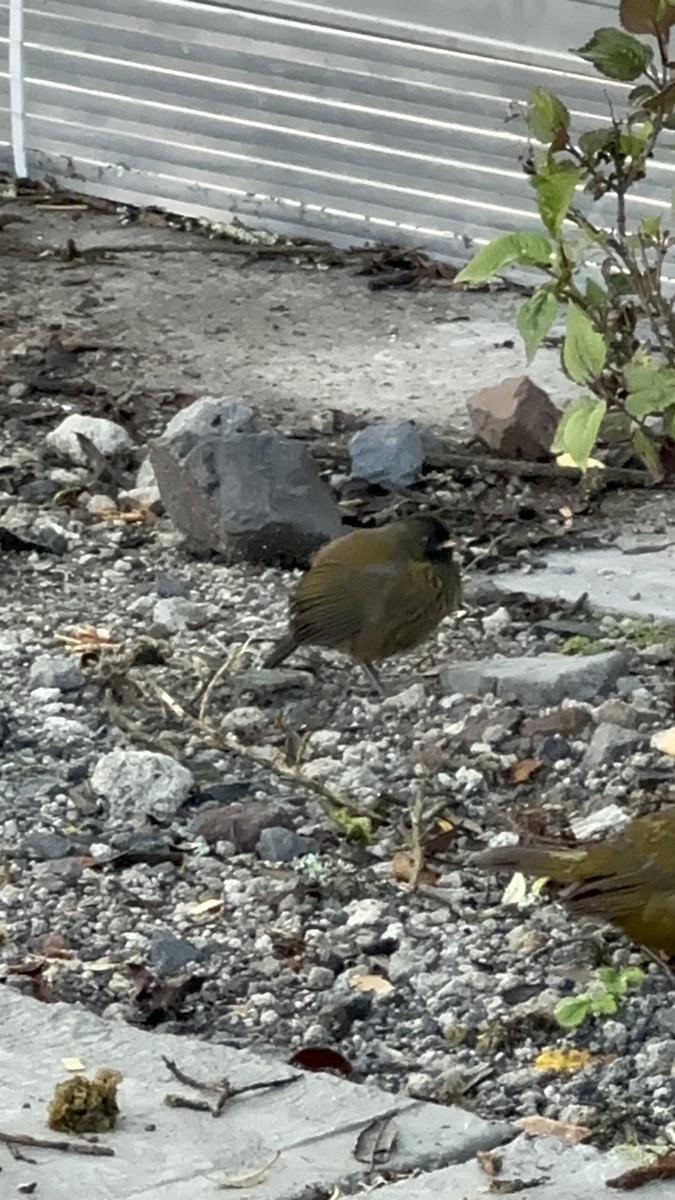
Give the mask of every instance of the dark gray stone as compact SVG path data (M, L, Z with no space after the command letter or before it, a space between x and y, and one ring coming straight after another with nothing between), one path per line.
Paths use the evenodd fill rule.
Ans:
M204 785L191 800L192 805L197 805L209 803L227 806L242 800L251 790L251 782L247 780L225 780Z
M207 396L177 414L151 448L151 459L165 508L175 526L197 546L256 562L304 565L309 555L321 544L342 532L341 513L326 484L321 480L306 446L264 427L247 403Z
M42 655L34 661L31 667L29 676L32 689L43 688L56 688L63 692L78 690L84 682L84 675L77 659L71 656L62 656Z
M188 940L177 937L169 931L156 930L152 936L149 953L150 964L158 976L168 976L176 974L182 970L190 963L198 962L202 956L202 951Z
M390 483L396 486L407 486L418 480L425 458L425 447L420 431L413 421L404 421L396 424L371 425L355 433L349 443L352 478L363 479L371 483Z
M295 690L303 690L313 683L313 676L308 672L291 668L282 667L270 669L253 669L242 672L234 680L234 693L239 696L247 692L262 696L275 694L280 691Z
M257 843L256 850L260 858L272 862L280 862L289 863L308 854L317 853L319 849L319 843L313 838L298 834L292 830L282 826L271 826L262 831Z
M615 681L626 669L625 659L619 650L590 656L568 656L552 653L545 653L535 657L494 658L475 662L467 661L452 664L440 669L440 680L443 690L448 694L481 695L491 692L502 699L540 708L557 705L567 698L588 701L607 693Z
M190 594L190 589L188 584L178 577L169 575L157 577L155 584L155 590L158 596L163 599L175 597L187 598Z
M26 835L22 843L23 850L39 861L58 860L66 857L75 851L76 847L70 839L56 832L42 832L36 831Z
M619 725L608 722L603 722L597 726L582 760L583 767L587 769L593 769L616 762L627 756L644 739L635 731Z

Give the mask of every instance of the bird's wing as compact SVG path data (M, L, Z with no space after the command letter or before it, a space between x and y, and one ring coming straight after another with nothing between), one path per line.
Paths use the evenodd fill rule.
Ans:
M291 601L291 622L294 636L298 642L311 642L338 647L348 642L362 632L367 612L374 611L379 615L379 603L373 603L389 585L391 575L400 576L400 571L388 564L369 564L351 570L346 577L343 563L327 558L315 561L311 571L302 578Z
M428 627L433 628L444 614L445 606L442 587L432 566L426 562L408 562L399 572L381 578L378 604L373 606L372 615L373 634L374 640L382 628L387 630L387 655L402 652L422 639Z

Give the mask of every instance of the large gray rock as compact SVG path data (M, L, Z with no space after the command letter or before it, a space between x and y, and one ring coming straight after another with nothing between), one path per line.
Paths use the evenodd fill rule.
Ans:
M91 777L91 786L95 794L108 802L111 819L123 819L133 815L151 814L159 818L172 817L185 801L194 781L190 771L168 755L147 751L116 749L99 759Z
M368 426L354 434L349 443L352 477L365 480L371 483L388 483L398 486L408 486L416 481L420 474L425 458L425 449L422 433L412 421L404 421L396 424L381 424Z
M609 765L624 758L644 739L641 734L611 722L602 722L596 728L584 756L582 766L587 769L595 769L604 765Z
M552 653L544 653L536 657L521 656L510 658L497 657L476 662L464 661L443 667L440 672L440 682L445 692L472 695L494 694L502 699L540 708L557 705L567 698L588 701L607 692L626 669L626 661L618 650L591 656L569 656Z
M29 674L31 689L44 688L55 688L63 692L79 690L84 681L83 672L77 659L71 656L55 655L40 655L31 666Z
M536 459L549 453L561 414L546 392L526 376L506 378L496 386L483 388L474 394L467 403L467 409L475 433L492 451L513 458Z
M46 436L45 443L65 460L78 465L87 465L88 460L77 436L78 432L87 437L94 445L99 452L108 458L114 458L132 449L132 443L127 432L123 427L108 419L92 417L74 413L63 419L57 427Z
M296 565L304 563L316 547L342 533L340 510L318 473L306 446L263 426L247 403L207 396L177 414L151 446L150 456L164 505L174 525L196 545L257 562Z

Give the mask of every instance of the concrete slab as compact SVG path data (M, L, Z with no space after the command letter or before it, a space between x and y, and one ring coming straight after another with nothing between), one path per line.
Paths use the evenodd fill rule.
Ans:
M675 544L652 550L627 552L615 547L604 549L576 549L552 552L547 558L545 567L529 573L519 570L508 571L491 578L496 587L505 592L522 592L533 597L555 598L573 602L586 592L591 606L633 617L672 620L675 613ZM662 539L651 538L652 544Z
M219 1120L206 1113L166 1107L163 1099L168 1092L196 1095L173 1080L160 1057L165 1054L198 1079L228 1078L235 1085L294 1074L288 1066L276 1059L187 1038L144 1032L118 1022L107 1022L74 1006L43 1004L0 986L0 1017L3 1032L0 1053L0 1130L56 1138L46 1126L47 1107L56 1082L68 1076L61 1059L78 1056L89 1075L104 1065L119 1069L125 1078L119 1089L121 1116L118 1129L100 1139L115 1150L115 1156L93 1158L42 1149L25 1151L33 1163L16 1161L0 1146L1 1196L12 1196L19 1186L36 1182L41 1200L63 1200L94 1195L100 1200L210 1200L224 1181L248 1179L257 1200L297 1200L319 1192L329 1195L337 1185L352 1190L367 1177L367 1166L354 1159L355 1141L364 1127L377 1118L393 1116L398 1132L397 1149L388 1166L396 1171L427 1170L473 1158L478 1150L497 1146L513 1135L509 1125L489 1123L465 1111L405 1099L324 1075L302 1073L285 1089L255 1092L232 1100Z
M593 1147L573 1144L560 1138L521 1136L494 1156L502 1164L494 1180L474 1161L436 1171L431 1174L384 1187L377 1192L378 1200L430 1200L485 1200L486 1195L512 1192L532 1200L598 1200L603 1195L611 1196L613 1192L605 1188L606 1180L617 1176L634 1166L635 1162L615 1153L603 1154ZM673 1181L658 1181L639 1187L640 1200L671 1200L675 1193Z

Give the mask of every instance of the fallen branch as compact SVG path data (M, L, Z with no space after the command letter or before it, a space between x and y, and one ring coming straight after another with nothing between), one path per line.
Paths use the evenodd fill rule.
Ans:
M96 1143L85 1141L79 1142L66 1139L55 1139L35 1137L31 1135L0 1131L0 1142L9 1146L14 1145L36 1148L42 1148L84 1155L106 1157L114 1156L115 1152L113 1148Z
M162 1060L173 1076L182 1084L202 1092L207 1092L215 1096L215 1103L213 1107L202 1101L196 1101L170 1093L165 1098L165 1103L171 1107L184 1107L201 1111L210 1111L214 1117L219 1117L230 1099L248 1092L284 1087L301 1077L293 1074L284 1078L267 1081L260 1081L236 1087L225 1077L219 1080L209 1081L200 1081L184 1072L174 1061L162 1054Z

